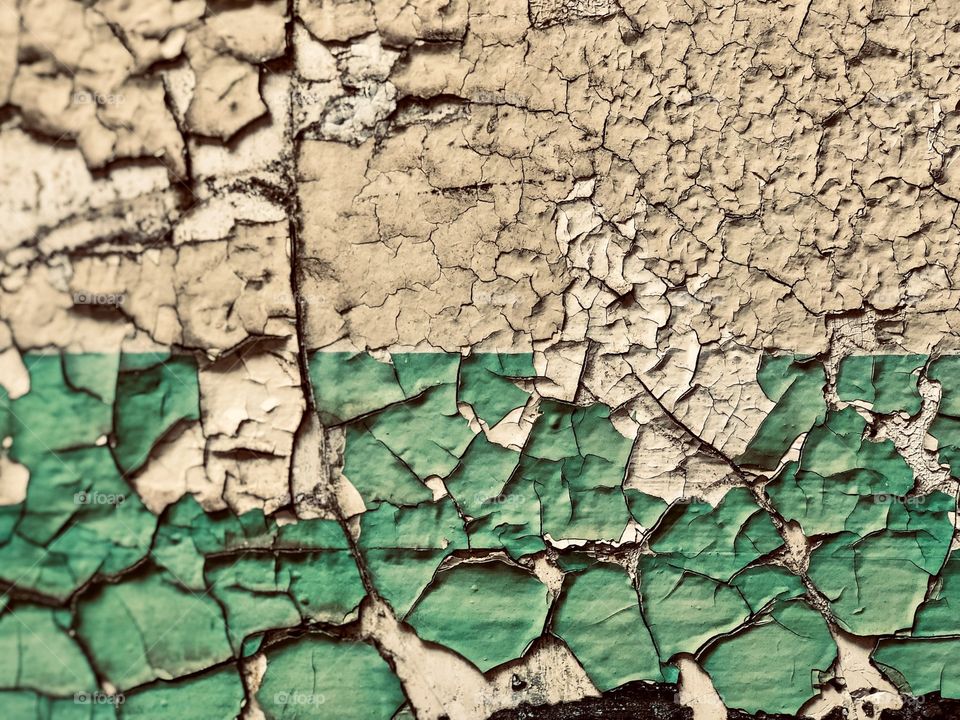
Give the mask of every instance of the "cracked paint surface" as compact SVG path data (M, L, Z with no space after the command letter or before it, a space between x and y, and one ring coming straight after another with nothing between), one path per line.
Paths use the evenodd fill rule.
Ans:
M956 526L960 470L957 106L960 46L950 3L583 0L143 0L0 0L0 591L0 717L23 718L573 718L577 717L893 719L955 716L960 698L960 562Z
M301 496L278 512L211 506L209 486L183 484L179 497L155 513L145 503L154 489L133 482L172 435L184 435L201 418L201 369L187 354L24 354L31 390L3 403L5 459L28 475L24 496L3 506L2 579L6 589L0 635L10 647L6 680L12 703L42 704L56 698L124 698L108 707L122 716L186 708L211 714L314 717L318 711L358 717L390 716L416 706L403 690L418 678L395 676L388 661L400 662L361 616L381 612L435 652L455 653L476 672L489 673L523 660L546 637L563 649L555 663L575 665L594 694L642 683L656 688L681 681L684 658L698 663L722 704L749 713L799 714L845 682L835 631L871 640L874 665L905 695L959 697L951 673L959 628L953 616L955 495L922 486L893 440L876 437L884 415L921 413L921 385L946 358L848 355L839 366L837 402L826 402L824 363L814 358L763 356L756 379L774 405L737 461L747 468L773 467L765 476L728 460L741 483L666 501L655 484L630 482L630 460L645 449L622 431L640 427L628 410L543 398L529 380L536 377L532 354L316 353L307 359L317 418L341 438L330 514L297 512ZM513 691L535 682L551 692L549 675L526 679L513 672Z

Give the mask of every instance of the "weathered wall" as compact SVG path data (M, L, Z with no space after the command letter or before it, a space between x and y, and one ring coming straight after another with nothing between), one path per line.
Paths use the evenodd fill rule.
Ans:
M142 0L0 0L0 706L12 717L358 718L615 717L740 718L762 713L819 718L950 717L960 696L956 500L960 470L959 114L960 34L951 3L568 0Z

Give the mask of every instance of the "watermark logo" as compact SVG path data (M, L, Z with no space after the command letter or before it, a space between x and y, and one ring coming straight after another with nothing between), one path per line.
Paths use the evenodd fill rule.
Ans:
M122 94L108 93L102 93L86 90L77 91L72 94L72 102L77 105L94 104L102 106L113 105L118 105L124 102L125 98Z
M531 501L521 495L509 495L505 493L491 497L485 494L478 494L472 498L474 505L485 506L489 506L493 505L500 506L522 506L527 504Z
M297 705L301 706L322 705L325 703L325 696L321 694L310 693L298 691L292 691L290 692L279 692L274 695L274 703L278 705Z
M93 293L80 291L73 293L73 303L76 305L91 305L120 306L124 304L126 300L126 295L122 293Z
M299 88L295 88L290 91L291 98L295 106L302 107L313 105L323 105L327 103L330 98L328 93L312 91L308 89Z
M74 501L76 505L87 506L87 505L94 506L118 506L123 504L126 500L126 496L122 494L105 493L94 491L89 492L85 491L74 494Z
M897 502L905 506L921 506L927 503L927 496L921 495L909 496L905 496L886 493L878 493L873 495L874 502L878 504L884 504Z
M110 694L98 691L93 692L78 692L74 694L74 703L86 705L122 705L125 701L125 697L122 693Z

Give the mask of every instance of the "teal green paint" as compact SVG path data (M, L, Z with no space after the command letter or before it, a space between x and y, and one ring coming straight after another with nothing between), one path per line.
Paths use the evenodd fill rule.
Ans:
M356 548L378 593L425 639L448 646L485 670L517 657L546 631L566 641L597 685L605 690L632 680L673 680L670 659L680 652L697 653L727 704L752 711L793 712L809 697L836 652L820 617L806 605L801 579L763 559L780 548L781 538L749 489L735 488L715 507L701 502L667 504L640 489L622 487L633 442L615 430L609 407L542 400L523 452L493 444L464 417L472 412L488 428L531 400L526 383L535 376L531 354L405 353L377 359L365 354L315 353L309 363L321 418L346 430L344 472L365 501ZM349 622L366 594L343 528L334 520L311 520L281 527L258 511L206 513L188 496L157 517L141 505L123 472L136 472L160 441L200 416L196 363L189 355L27 355L32 392L13 401L0 391L0 431L12 438L8 456L32 474L25 503L0 509L0 578L62 604L76 591L77 616L17 600L0 617L0 677L7 677L1 703L40 718L142 717L203 707L204 717L232 717L243 697L234 661L261 648L264 634L278 629ZM940 494L912 498L914 475L889 441L874 442L854 409L826 412L823 367L814 359L785 356L764 358L757 379L774 406L739 462L772 470L795 440L806 433L801 452L764 489L777 512L819 540L808 573L846 630L865 635L902 634L880 641L874 658L912 692L959 693L950 658L956 651L957 561L947 561L956 499ZM271 664L259 697L269 717L316 717L317 707L278 704L276 694L318 684L338 717L389 717L404 701L397 680L373 648L306 634L267 649ZM546 588L530 572L498 562L455 564L464 551L503 551L517 559L545 549L544 538L616 541L630 520L655 530L638 562L636 587L623 569L575 551L561 552L557 563L568 573L551 617ZM869 403L877 413L919 411L917 371L927 360L916 355L845 358L836 387L842 400ZM929 375L944 386L943 400L930 432L940 441L940 458L960 468L960 363L949 356L930 362ZM102 675L130 694L125 706L74 707L68 696L96 685L78 640L84 643ZM357 684L335 688L327 666L356 668ZM33 632L69 661L70 674L53 667ZM119 504L76 504L74 494L124 495ZM429 483L442 483L450 495L437 501Z
M960 639L953 638L931 639L891 639L880 640L872 658L904 693L916 696L939 692L945 698L960 699L960 664L956 661L960 652Z
M917 608L924 599L930 579L939 572L949 548L954 528L948 514L955 508L955 499L935 491L922 502L890 500L887 528L862 537L852 533L841 533L827 540L810 554L809 577L831 602L832 610L842 625L852 633L864 635L881 635L911 628Z
M780 459L797 437L823 420L826 408L823 392L826 380L822 366L815 361L795 359L791 356L765 356L758 372L758 380L767 397L777 403L762 422L756 435L750 442L746 450L737 460L740 464L768 469L776 468Z
M695 653L717 635L732 631L749 617L750 609L746 601L736 588L706 576L687 571L662 557L642 556L638 565L640 588L644 614L662 660L666 662L679 653Z
M142 467L156 443L178 424L199 419L199 392L196 362L192 357L180 356L157 358L155 364L145 365L139 360L134 368L125 367L121 359L120 371L117 380L114 433L116 437L115 455L119 466L125 472L130 473Z
M463 522L450 498L436 503L426 503L413 507L395 508L386 504L361 515L361 528L358 547L377 590L399 615L405 614L424 591L443 559L455 551L467 548L467 539Z
M779 547L782 541L768 515L758 507L749 489L744 488L732 488L715 508L704 501L673 505L659 525L651 538L650 545L659 557L668 558L674 566L725 581L749 563Z
M459 399L471 406L478 417L489 426L495 425L511 412L518 408L523 408L531 395L510 380L514 378L532 378L536 375L530 354L514 354L482 353L469 356L462 361L459 389Z
M729 637L722 638L704 654L702 664L727 707L739 708L751 713L759 712L796 714L803 704L815 696L820 674L826 672L834 662L837 652L833 639L822 616L802 602L793 601L777 604L770 613Z
M267 670L256 697L268 720L314 720L318 718L334 717L340 720L389 720L404 701L400 683L374 648L360 643L340 642L313 633L295 642L284 644L267 650Z
M547 589L535 576L523 570L496 561L477 564L460 564L439 574L435 582L405 618L423 639L442 644L458 652L484 671L520 656L527 646L541 634L548 610Z
M922 399L918 389L919 370L924 367L927 357L918 355L858 356L854 355L844 358L840 365L837 382L837 392L840 399L846 401L860 400L870 403L874 412L884 414L903 412L913 415L920 411Z
M175 683L158 682L144 687L127 695L119 708L120 717L124 720L154 720L158 718L173 718L213 720L233 720L239 713L245 699L242 682L235 667L224 669L189 678Z
M557 606L553 627L555 633L567 643L599 690L604 691L634 680L664 681L659 657L650 633L642 618L637 592L625 570L617 565L595 563L580 572L568 574L565 579L563 591Z
M27 689L53 697L65 697L91 689L95 684L94 674L86 661L80 646L69 634L70 614L64 610L56 610L30 605L7 606L0 616L0 687Z

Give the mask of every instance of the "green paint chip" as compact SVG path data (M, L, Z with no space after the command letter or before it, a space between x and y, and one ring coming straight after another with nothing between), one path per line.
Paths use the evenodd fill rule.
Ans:
M727 707L741 709L751 713L758 712L796 714L804 703L815 695L820 672L826 673L836 657L836 647L825 622L820 614L798 600L780 604L768 615L728 637L721 639L703 654L702 664Z
M634 680L663 681L659 658L650 633L642 618L637 594L627 574L621 567L611 564L594 564L583 571L567 576L553 622L553 631L567 643L599 690L604 691Z
M460 363L460 355L450 353L422 352L424 353L396 353L391 356L398 381L405 397L409 399L428 389L442 385L456 385Z
M354 486L368 505L386 502L395 505L413 505L430 500L433 494L408 465L385 444L379 440L362 425L347 428L343 474Z
M624 493L630 514L639 525L646 529L652 528L662 516L668 507L667 503L661 498L647 494L633 488L625 488Z
M632 443L617 432L610 420L608 409L599 405L580 407L565 403L543 400L540 406L541 413L533 427L517 471L518 483L533 486L540 503L541 532L555 539L619 540L630 518L626 500L621 488Z
M925 365L926 357L919 355L889 355L867 356L854 355L845 357L840 365L837 382L837 392L840 399L846 401L862 400L871 403L874 412L885 414L903 412L913 415L919 412L922 401L918 386L918 371Z
M517 452L488 441L482 432L474 437L461 459L458 465L445 480L445 485L465 513L473 517L479 517L506 498L501 495L512 474L519 464L521 454Z
M777 403L766 417L745 451L737 460L739 464L773 470L797 437L823 420L826 408L823 392L826 380L822 366L818 363L786 357L766 356L761 364L758 380L767 397Z
M55 610L27 605L7 606L0 616L0 688L30 690L53 697L66 697L78 692L86 692L96 688L96 680L79 645L69 634L71 619L67 610Z
M471 355L464 359L461 368L459 399L472 407L479 418L489 426L494 426L513 410L523 407L528 401L530 394L516 385L510 378L530 378L536 375L530 354L479 353Z
M115 425L116 444L114 450L118 465L128 474L142 467L156 443L179 423L199 419L199 392L196 361L192 357L173 356L145 366L138 360L135 367L121 364L116 390Z
M916 696L939 692L944 698L960 699L960 664L956 660L960 652L960 639L953 638L933 639L889 639L880 639L872 658L902 692Z
M317 352L310 357L308 368L315 397L315 402L321 421L325 424L336 424L351 420L405 399L404 393L400 385L393 365L376 359L365 353Z
M256 697L268 720L313 720L317 718L334 717L344 720L389 720L405 700L399 682L375 649L367 645L329 639L320 635L311 635L267 650L267 669Z
M78 607L78 630L103 676L122 691L159 678L175 678L199 671L233 657L221 608L214 599L205 594L197 594L178 585L176 580L160 572L151 572L141 577L101 588L83 597Z
M448 554L467 547L466 531L452 501L448 498L436 503L427 503L411 508L396 508L386 504L361 516L361 530L358 546L377 591L393 608L399 616L406 613L428 585L440 563Z
M877 442L865 438L866 422L852 407L841 411L829 413L824 423L812 429L804 442L799 463L788 463L766 490L773 504L786 520L796 520L808 536L850 531L862 535L883 529L886 525L891 497L906 495L914 485L913 472L889 440Z
M426 391L413 399L393 406L374 416L365 423L366 429L421 480L434 476L444 477L453 470L474 437L466 419L460 415L456 404L455 387L451 385L443 385Z
M744 569L735 575L731 582L737 589L745 600L753 613L757 613L764 609L767 605L775 601L794 599L804 596L806 590L800 577L779 566L769 565L755 565Z
M960 418L960 355L955 355L936 358L930 362L927 375L930 379L940 383L942 392L938 410L939 414L955 418Z
M194 718L206 720L233 720L240 712L245 700L243 684L235 668L230 668L171 682L155 682L126 695L124 703L119 706L121 720L152 720L156 718Z
M750 490L743 488L732 488L715 508L705 502L677 503L672 506L656 530L651 540L651 548L660 556L668 558L673 565L725 581L751 562L779 547L783 543L770 518L757 504Z
M440 573L406 618L421 638L444 645L461 654L483 671L518 657L533 640L541 634L548 609L546 588L530 573L499 561L480 563L463 563Z
M779 547L782 542L768 515L758 507L750 491L745 488L732 488L715 508L703 502L673 504L658 525L650 541L650 546L657 556L641 556L638 566L640 589L645 615L664 663L678 653L695 653L713 638L731 631L744 621L757 607L769 601L764 595L773 597L780 593L776 577L755 578L741 573L749 564ZM738 575L745 592L741 592L735 579Z
M0 548L0 577L36 592L63 600L95 575L112 575L133 566L146 555L158 519L147 510L120 475L108 448L92 446L39 455L29 461L30 479L25 503L21 507L23 515L14 527L15 533Z
M935 584L928 592L927 599L920 607L916 615L912 634L916 637L935 637L939 635L960 635L960 557L953 553L944 566Z
M61 355L40 355L26 354L23 359L29 370L31 389L29 393L13 401L8 401L13 444L10 450L12 459L28 466L33 462L63 450L85 446L93 446L99 437L109 434L113 427L112 407L102 399L80 388L71 387L64 373L64 364ZM113 382L116 375L104 379L104 383Z
M234 655L241 655L245 638L269 629L295 626L301 622L301 615L290 593L290 572L270 554L243 555L236 559L230 557L216 558L207 564L205 575L212 589L212 593L223 609L229 639ZM329 571L329 563L325 559L318 559L317 567Z
M342 623L354 614L366 593L351 552L345 550L321 550L313 552L283 555L279 562L280 571L289 576L289 592L300 615L305 619L336 624Z
M679 653L694 653L716 636L732 631L750 616L750 608L735 587L673 565L663 558L643 556L638 564L639 580L644 613L662 660L666 662Z
M853 533L841 533L827 540L811 553L809 577L827 597L838 620L848 631L860 635L883 635L911 628L917 611L924 599L930 578L938 573L947 555L954 529L948 514L954 508L955 500L939 492L924 498L891 501L887 529L861 537Z

